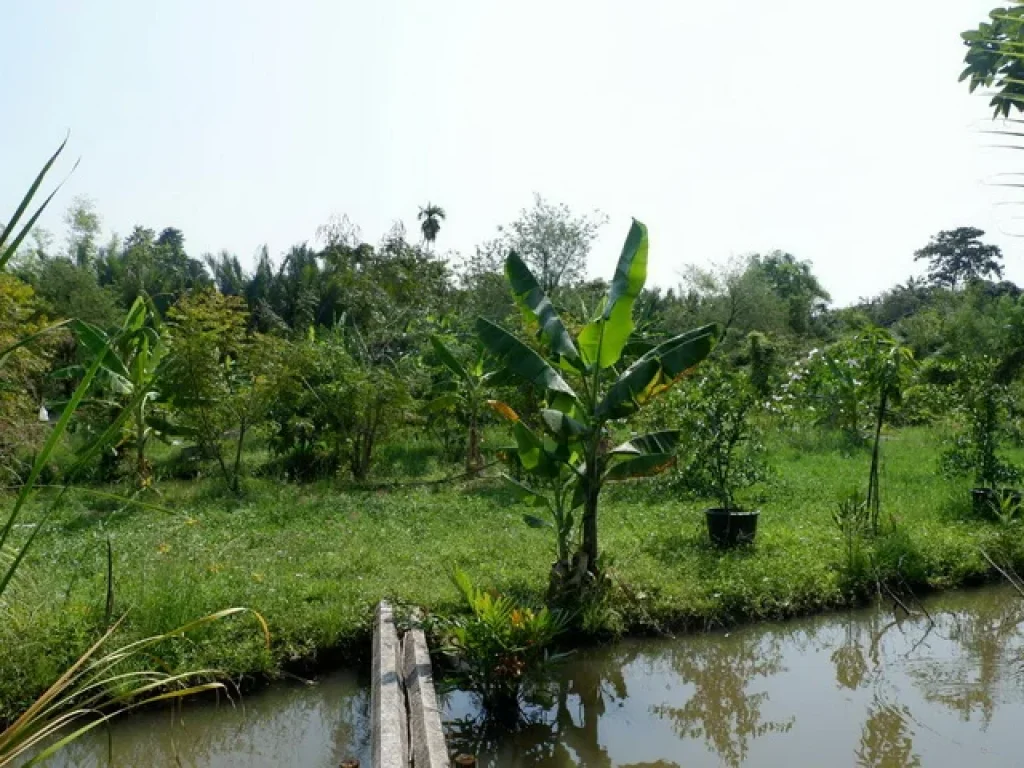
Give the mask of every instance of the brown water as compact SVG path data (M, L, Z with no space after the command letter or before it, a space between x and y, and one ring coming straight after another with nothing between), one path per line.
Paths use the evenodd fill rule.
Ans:
M761 624L730 632L670 639L641 639L579 653L562 667L550 692L551 704L528 711L535 721L514 734L481 732L481 727L450 722L450 746L479 754L481 766L516 768L722 766L1014 766L1024 765L1024 630L1024 598L1002 588L948 594L925 603L934 620L898 618L888 606L779 624ZM478 714L471 697L455 693L445 704L449 722Z
M515 733L485 731L470 722L479 713L471 696L457 692L445 700L450 748L477 753L481 766L507 768L729 766L1007 766L1024 765L1024 599L1009 589L995 588L937 596L925 603L934 620L896 616L889 605L779 624L757 625L730 632L670 639L639 639L577 653L558 669L546 705L529 708L532 721ZM339 672L311 686L281 686L245 698L239 706L191 704L176 712L147 713L120 721L109 730L113 766L332 767L351 755L369 766L368 689L352 675ZM48 765L64 768L108 766L108 740L105 733L74 745Z
M365 766L370 766L369 699L368 683L345 671L324 677L313 685L280 685L238 700L236 704L190 703L174 710L142 713L116 721L109 730L88 735L44 764L57 768L142 768L171 766L233 768L275 768L282 767L337 768L341 761L355 756Z

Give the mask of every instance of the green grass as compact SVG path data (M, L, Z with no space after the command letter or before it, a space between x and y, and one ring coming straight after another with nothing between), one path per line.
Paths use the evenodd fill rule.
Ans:
M215 481L163 481L147 500L167 509L122 509L78 491L69 493L35 548L7 606L0 606L0 720L16 711L72 662L103 626L106 591L106 539L114 551L115 613L128 611L123 638L150 636L224 607L245 606L261 612L270 625L274 643L268 652L255 622L244 618L211 626L160 656L168 667L215 666L238 678L270 677L291 664L333 664L365 653L373 606L382 596L436 610L455 609L459 603L447 572L457 563L479 583L538 600L543 593L553 548L548 532L525 527L521 509L497 482L485 480L463 487L415 487L390 491L346 491L330 484L295 486L261 478L251 481L241 502L222 495ZM777 440L772 452L775 478L748 494L746 501L762 510L756 549L722 554L706 545L701 501L670 497L653 484L615 487L605 497L601 514L602 544L619 585L612 611L598 617L602 623L635 631L656 628L695 627L808 612L846 604L866 594L872 575L850 584L841 571L842 549L830 516L839 495L867 484L868 452L847 456L833 447L811 452ZM985 578L989 570L979 550L996 540L995 525L968 518L967 482L950 482L937 476L938 435L928 430L903 430L884 444L883 517L895 516L898 532L884 536L876 546L877 573L887 579L903 578L918 587L949 587ZM418 454L407 460L436 472L444 470Z

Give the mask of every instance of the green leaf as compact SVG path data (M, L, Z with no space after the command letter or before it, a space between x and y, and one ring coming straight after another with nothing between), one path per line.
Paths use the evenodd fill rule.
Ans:
M632 455L669 454L674 451L681 434L681 430L666 430L635 437L611 450L611 455Z
M614 464L606 473L604 479L608 481L618 481L635 478L648 477L656 475L675 464L676 458L674 454L662 453L654 453L634 457Z
M449 393L440 396L432 400L426 404L425 409L428 413L436 413L454 408L459 403L461 399L459 395L455 393Z
M575 393L555 369L535 351L506 330L484 318L477 318L476 327L481 340L490 353L498 359L510 372L544 390L563 393L576 398Z
M586 426L563 412L555 409L541 409L541 417L546 427L553 436L560 440L565 441L578 437L587 431Z
M0 270L4 269L6 265L61 187L63 182L55 188L26 223L11 243L7 244L8 237L14 232L19 221L26 211L45 177L66 146L69 136L68 135L38 173L33 183L5 227L0 230Z
M624 244L601 316L586 326L580 333L579 341L584 360L591 364L596 361L601 368L608 368L618 362L627 343L635 328L633 317L634 304L646 281L649 244L646 226L634 219Z
M76 319L72 321L72 325L79 340L94 359L99 355L102 368L126 380L130 380L130 373L113 349L111 337L95 326L84 321Z
M502 474L502 478L510 487L520 501L534 507L551 509L551 505L549 499L534 489L518 481L506 474Z
M690 331L668 340L644 355L619 376L597 408L598 417L604 419L623 418L633 414L653 397L672 386L675 382L708 356L716 344L718 325L710 324Z
M558 473L558 467L554 457L550 456L544 447L542 440L520 420L514 424L513 430L520 462L525 470L540 477L556 477Z
M126 332L134 332L143 328L146 318L147 305L143 296L138 296L134 301L127 315L122 327Z
M515 251L510 251L505 261L505 271L511 287L514 298L529 323L535 321L539 324L541 337L550 347L552 355L564 358L576 367L580 367L581 363L579 354L559 315L527 266Z
M68 324L70 321L65 320L42 329L42 330L20 339L12 345L0 350L0 367L2 367L6 359L15 351L19 348L29 345L39 338L47 334Z
M452 353L439 337L435 335L431 335L430 340L436 354L443 364L454 374L467 382L471 380L469 375L464 367Z

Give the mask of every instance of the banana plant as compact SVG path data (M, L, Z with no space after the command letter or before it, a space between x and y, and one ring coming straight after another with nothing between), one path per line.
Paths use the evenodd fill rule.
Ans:
M649 244L646 226L633 220L607 294L595 317L574 338L527 266L515 252L508 253L504 268L514 296L530 327L536 328L536 347L482 317L475 324L483 344L509 374L533 386L542 401L536 422L544 427L535 431L507 404L491 400L491 407L512 424L518 458L531 483L523 484L508 478L519 495L531 505L549 511L558 539L558 561L552 573L552 589L556 592L599 574L598 505L604 483L654 475L673 465L678 432L664 431L637 437L611 448L612 426L629 418L660 393L670 388L710 354L718 338L718 326L706 325L668 339L645 352L627 367L622 365L623 354L634 330L633 307L646 281ZM577 528L574 516L580 508L579 547L570 559L569 550ZM550 525L536 516L526 516L529 525Z
M80 320L73 321L72 326L89 359L99 361L99 380L113 396L117 415L106 428L105 434L112 437L129 424L135 452L136 475L141 486L148 484L150 477L149 464L145 454L148 442L155 434L168 435L176 432L173 426L153 412L153 406L160 400L159 378L162 362L169 352L159 314L147 296L140 296L133 304L120 328L109 334L95 326Z
M482 349L471 366L465 366L439 336L433 334L430 338L434 353L447 370L455 377L456 389L439 395L427 404L427 410L433 414L454 409L464 413L468 422L467 444L465 459L466 474L476 474L482 465L480 442L480 415L485 403L485 390L492 373L484 370L485 359Z

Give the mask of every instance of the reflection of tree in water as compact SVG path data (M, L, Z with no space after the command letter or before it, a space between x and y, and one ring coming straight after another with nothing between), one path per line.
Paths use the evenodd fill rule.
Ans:
M909 672L929 701L941 704L958 713L963 721L970 721L976 710L980 715L983 729L990 723L996 709L996 695L1002 676L1004 664L1008 663L1011 643L1021 637L1020 626L1024 616L1024 607L1020 600L1001 596L979 595L966 610L938 617L940 633L959 646L960 655L947 661L930 659L910 667Z
M868 711L869 715L863 727L859 745L855 753L857 760L856 765L866 768L916 768L921 765L920 757L913 753L912 732L908 725L909 711L906 707L898 707L884 703L876 694Z
M479 768L522 768L537 766L570 766L574 764L568 751L558 738L557 724L543 712L527 711L520 723L514 725L481 718L468 718L446 721L445 727L449 752L476 755Z
M651 709L659 717L671 719L677 733L684 738L701 738L729 766L738 766L746 759L750 740L767 734L788 732L793 724L793 718L783 722L762 721L761 706L768 698L767 692L751 693L746 689L757 678L767 678L783 671L778 638L771 636L759 637L752 633L740 633L731 639L715 638L679 647L670 652L667 659L682 681L695 685L694 695L680 708L662 704Z
M880 607L868 614L847 615L843 623L843 637L829 656L835 668L836 683L839 687L854 690L870 683L874 673L881 668L881 643L886 633L891 629L900 625L899 621L887 617Z
M628 695L624 671L635 660L640 650L631 643L616 651L600 653L576 662L545 690L536 692L517 727L512 729L481 719L470 719L447 723L449 745L454 752L463 751L477 755L479 768L550 768L581 765L590 768L611 768L613 763L600 739L599 723L609 703L626 699ZM672 763L636 764L633 768L674 768Z
M835 649L830 657L835 669L836 682L840 687L855 690L863 683L868 671L868 666L859 637L859 626L851 622L846 625L844 642Z

